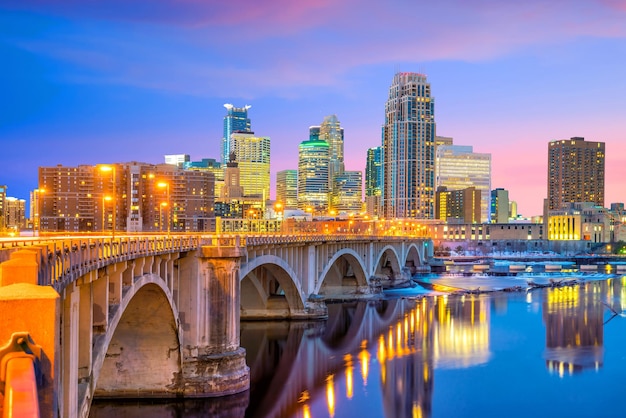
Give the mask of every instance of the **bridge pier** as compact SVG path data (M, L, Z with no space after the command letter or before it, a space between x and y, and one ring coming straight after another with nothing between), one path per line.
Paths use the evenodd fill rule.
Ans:
M179 306L183 336L183 357L180 389L185 397L217 397L242 392L248 389L250 380L249 369L245 361L245 350L240 347L240 293L239 270L241 257L245 256L245 248L239 246L217 247L203 246L201 250L201 256L194 261L182 259L179 264L180 274L184 277L196 277L198 280L185 280L180 283Z

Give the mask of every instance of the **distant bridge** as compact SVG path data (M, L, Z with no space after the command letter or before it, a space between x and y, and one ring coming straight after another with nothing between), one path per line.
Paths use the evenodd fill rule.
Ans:
M0 302L7 300L7 324L0 329L0 342L8 340L14 331L26 331L43 350L40 367L53 393L38 391L42 408L64 417L87 416L93 396L115 397L220 396L245 390L249 387L249 370L245 363L245 352L239 347L240 318L325 318L327 313L324 300L338 298L367 298L377 291L381 281L391 284L405 279L423 266L432 255L433 245L428 239L357 235L237 236L172 235L160 236L89 237L19 240L0 243L0 279ZM27 301L12 294L25 292L21 283L30 283L32 296Z

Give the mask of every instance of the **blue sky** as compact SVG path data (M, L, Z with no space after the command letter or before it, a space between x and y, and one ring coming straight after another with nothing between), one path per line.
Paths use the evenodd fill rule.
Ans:
M28 191L37 187L37 166L92 164L131 161L162 163L164 154L187 153L195 160L219 157L224 103L249 104L253 131L272 140L272 172L297 166L297 145L308 137L308 126L319 124L327 114L336 114L345 130L346 167L352 170L364 170L366 149L379 145L387 92L395 70L427 73L436 103L437 134L454 138L456 144L473 146L476 152L492 153L492 187L505 187L524 216L540 214L546 187L548 141L576 136L606 143L606 203L626 200L626 1L546 1L446 0L434 2L400 0L282 1L116 0L0 1L0 131L1 157L0 184L9 185L9 195L28 199Z

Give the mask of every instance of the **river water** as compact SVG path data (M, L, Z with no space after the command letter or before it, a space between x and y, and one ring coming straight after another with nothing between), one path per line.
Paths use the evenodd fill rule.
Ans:
M178 402L94 402L90 416L142 417L359 417L613 417L626 415L623 404L626 374L626 275L562 273L498 276L450 274L428 277L432 281L474 289L497 289L523 284L530 279L538 283L574 277L580 281L578 285L509 292L451 295L428 292L419 287L389 291L382 300L329 304L329 320L304 322L242 322L241 327L241 345L247 349L247 362L251 370L251 388L249 392L224 398Z

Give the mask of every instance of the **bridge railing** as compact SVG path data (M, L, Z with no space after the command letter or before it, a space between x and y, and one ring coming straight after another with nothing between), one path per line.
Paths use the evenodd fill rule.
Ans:
M240 235L236 234L224 235L159 235L104 237L66 237L19 239L0 241L0 262L9 252L19 249L31 249L39 252L39 272L38 283L45 286L49 285L60 291L67 285L87 272L112 263L139 257L139 256L191 251L203 246L244 246L281 245L328 242L373 240L400 241L409 239L402 236L356 234L296 234Z
M40 285L51 285L58 291L87 272L111 263L131 259L140 256L197 250L200 244L200 236L193 236L181 235L179 236L157 236L73 239L57 239L38 243L29 247L40 251L39 274L38 281Z

